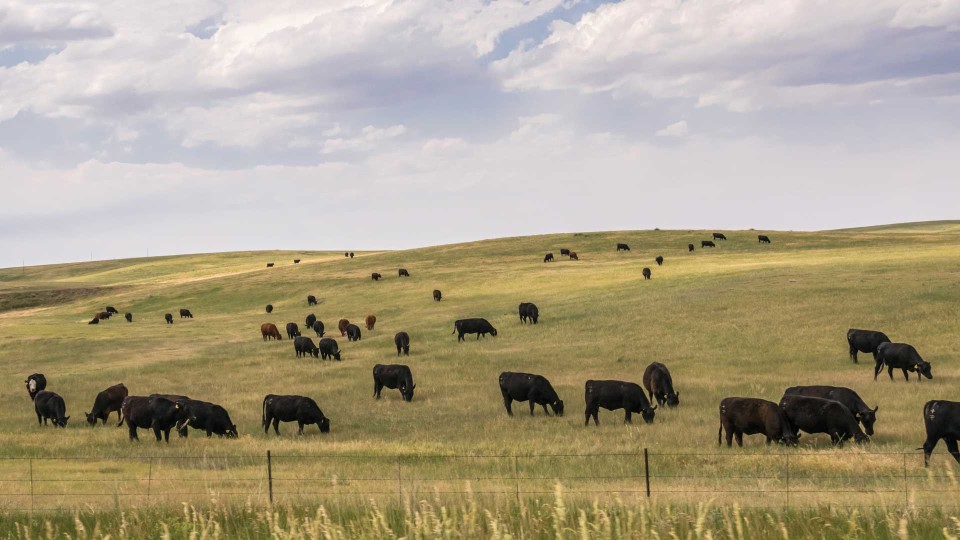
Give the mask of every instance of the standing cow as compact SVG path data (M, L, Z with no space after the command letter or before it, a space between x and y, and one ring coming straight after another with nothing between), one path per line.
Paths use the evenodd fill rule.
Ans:
M570 252L569 256L570 260L572 260L579 261L579 257L577 252Z
M437 289L436 288L433 292L433 297L434 301L439 302L441 301L442 297L441 291Z
M158 442L164 440L169 444L169 433L177 423L179 410L175 402L165 397L155 395L150 397L136 396L128 396L123 402L121 409L121 414L128 427L130 440L139 440L136 429L152 429Z
M173 324L173 318L172 314L168 313L167 312L164 316L164 318L167 324Z
M616 247L617 252L626 251L630 251L630 248L628 244L624 243L617 243L617 249Z
M381 399L381 392L384 387L391 389L398 389L402 396L403 400L408 402L412 401L415 387L411 370L408 366L395 364L389 365L376 364L373 369L374 389L374 395L375 399Z
M128 395L128 389L121 383L110 387L98 393L96 397L91 411L85 413L87 423L94 427L99 419L102 423L104 426L111 412L118 412L119 420L117 427L121 426L123 422L121 411L122 404Z
M560 251L561 256L569 256L571 252L570 251L569 249L565 248L561 248Z
M133 321L133 317L132 313L128 312L123 315L128 323L132 323Z
M313 356L315 358L319 356L319 349L309 337L297 336L299 337L294 338L294 345L296 356L297 358Z
M288 335L288 339L293 339L296 337L301 336L298 325L293 322L288 322L285 327L287 335Z
M538 307L532 303L520 303L518 310L520 319L522 324L526 323L528 319L534 324L538 324L539 312Z
M271 314L274 308L274 307L272 304L267 304L265 308L266 313Z
M758 235L758 237L759 243L763 243L770 244L771 242L770 238L766 235Z
M262 408L262 424L266 435L272 422L275 433L279 436L279 423L296 421L298 425L298 434L302 435L304 426L313 424L317 425L321 433L328 433L330 429L330 422L320 409L314 400L308 397L293 395L276 395L270 394L264 397Z
M309 306L317 305L317 300L315 296L313 295L308 295L307 299L308 303L308 307Z
M100 322L100 317L97 315L95 315L88 323L88 325L92 325L99 324Z
M905 380L909 380L908 372L916 372L918 382L922 382L922 378L932 379L931 364L923 360L913 346L903 343L891 343L887 342L879 345L877 349L875 372L875 381L884 364L888 365L888 376L893 380L893 370L897 368L902 370Z
M176 401L183 422L179 429L181 436L186 436L186 432L190 427L205 432L208 438L215 434L219 437L238 438L238 433L236 425L232 423L228 412L222 405L196 400L185 399Z
M712 236L714 240L727 240L727 237L722 233L713 232Z
M346 333L348 341L352 342L356 341L360 341L362 336L360 328L354 324L349 324L346 329Z
M374 272L371 275L372 280L377 281L382 278L382 275L379 273Z
M305 328L309 329L312 328L313 324L317 319L316 315L312 313L305 317Z
M312 325L312 329L316 332L317 337L323 337L325 332L325 328L323 322L317 319Z
M839 402L822 398L799 395L786 395L781 399L780 406L796 432L803 431L810 434L823 433L829 434L833 444L842 447L845 441L852 438L859 444L869 442L869 438L863 432L854 416L848 408Z
M658 405L666 404L669 407L675 407L679 405L679 392L674 391L672 377L668 369L664 364L657 362L652 362L645 370L643 376L643 386L648 392L651 400L655 399Z
M554 262L554 257L553 253L547 253L544 258L544 263L550 262Z
M271 339L282 340L282 337L278 329L275 324L271 323L263 323L261 326L261 330L263 341L267 341Z
M615 380L604 380L600 381L588 380L585 384L585 426L589 425L589 421L592 415L595 425L598 425L598 412L601 407L611 411L621 409L625 410L624 423L632 423L632 413L639 413L648 425L654 421L656 405L651 406L650 402L640 386L634 383Z
M705 241L701 241L701 248L707 248L705 247L715 248L716 246L714 242L713 241L703 240Z
M543 376L534 374L513 372L502 372L499 377L499 383L505 407L509 416L513 416L512 407L512 401L529 402L530 415L534 416L535 405L542 405L545 414L549 416L547 405L552 408L556 416L563 416L564 404L548 380Z
M338 329L340 332L342 337L346 337L346 330L347 328L350 324L349 320L345 319L341 319L338 323Z
M642 273L644 280L648 280L651 279L652 274L650 268L646 267L642 269Z
M857 352L872 353L876 361L877 351L880 344L891 341L884 332L856 329L848 329L847 336L850 356L854 363L858 363Z
M694 244L690 243L689 245L688 243L688 252L692 252L696 249L695 248Z
M189 309L182 309L182 307L179 311L180 318L193 318L193 315Z
M959 464L960 462L960 448L958 448L958 439L960 439L960 403L951 401L939 400L930 400L923 406L923 417L926 434L926 439L922 446L925 466L928 466L930 457L938 442L943 439L949 452Z
M662 266L664 259L662 256L658 256L655 258L655 262L656 262L658 266Z
M293 262L295 264L299 264L301 261L301 259L294 259Z
M318 348L322 359L325 360L329 357L337 361L341 360L340 352L336 341L331 338L324 338L319 341Z
M272 262L268 263L266 265L267 268L271 268L274 267L274 263Z
M410 277L410 275L406 268L399 268L398 273L399 277Z
M369 315L365 317L365 326L367 330L373 330L377 321L377 317L373 315Z
M495 337L497 336L497 331L486 319L480 318L473 318L455 321L455 328L453 333L458 333L458 342L465 341L464 334L477 334L478 341L481 336L485 337L488 333Z
M726 430L726 445L731 448L733 438L736 438L738 446L743 447L743 435L765 434L767 445L773 442L795 446L798 444L798 436L783 410L776 403L757 398L729 397L722 400L719 407L720 425L718 432L718 447L722 436Z
M51 420L54 427L58 427L65 428L70 417L66 415L66 406L62 397L54 392L44 390L37 393L34 399L35 411L37 415L39 425L46 425L48 419Z
M44 375L39 373L33 373L25 379L25 385L31 400L35 399L36 394L45 389L47 385L47 381Z
M874 425L876 421L876 413L880 407L870 408L855 391L845 387L823 386L798 386L788 388L783 396L792 395L800 395L827 399L839 402L848 408L858 422L862 425L866 435L870 436L874 435Z
M394 339L397 350L397 355L400 356L402 351L404 356L409 356L409 350L410 338L407 332L401 331L396 334Z
M106 306L105 309L106 312L111 314L119 314L119 312L115 307L111 306Z

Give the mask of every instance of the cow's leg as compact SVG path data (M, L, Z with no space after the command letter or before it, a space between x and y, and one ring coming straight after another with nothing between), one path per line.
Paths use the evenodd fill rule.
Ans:
M279 431L278 427L279 427L280 420L278 417L273 419L273 427L276 435L279 436Z
M139 441L139 439L137 433L137 429L136 425L131 422L128 422L129 438L130 440L134 440Z
M960 462L960 449L958 449L958 442L956 438L950 439L945 439L945 442L950 453L959 464Z
M891 381L893 381L893 377L892 373L894 368L892 367L894 366L889 366L888 369L888 375Z
M162 435L160 427L155 425L152 428L154 432L155 436L157 442L160 442L162 438Z
M543 409L546 416L551 416L551 415L547 408L547 404L545 403L541 403L541 405ZM531 413L531 417L533 415L532 411Z
M304 422L298 421L298 433L299 435L303 435Z
M169 443L169 440L170 428L168 428L164 430L164 439L166 443Z
M208 438L210 438L212 434L212 432L208 429L206 432L207 439ZM219 436L222 438L222 435Z
M877 358L875 362L875 382L877 379L878 375L881 371L883 366L883 363L881 359Z
M381 393L383 386L379 381L375 381L375 386L374 395L375 399L380 399L381 397Z
M628 424L632 423L632 412L627 408L625 411L624 422Z
M43 421L42 416L40 413L37 413L38 423L38 425L43 425Z
M734 435L735 435L738 446L741 447L743 446L743 433L739 431L736 431ZM730 446L729 443L728 441L728 446ZM729 441L729 436L728 439Z
M850 356L854 363L858 363L858 354L857 356L858 351L854 345L850 343Z
M902 371L904 375L906 381L910 381L909 380L908 370L906 368L902 368Z

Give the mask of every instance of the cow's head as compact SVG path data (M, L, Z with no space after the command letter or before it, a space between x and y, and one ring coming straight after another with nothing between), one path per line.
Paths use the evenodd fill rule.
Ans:
M786 430L782 435L781 439L776 442L789 446L798 446L799 442L800 435L799 431L793 432L795 431Z
M333 356L335 360L339 361L341 360L340 351L338 350L333 353Z
M317 423L321 433L328 433L330 430L330 423L329 419L325 417L321 417Z
M86 420L89 425L94 426L96 425L98 418L92 414L93 413L85 412Z
M653 422L655 415L655 411L658 405L649 406L645 407L641 410L641 415L645 422L649 424Z
M496 329L492 327L491 328L491 332L490 332L492 336L496 337L498 334Z
M314 358L318 358L319 356L319 348L316 347L312 349L311 353Z
M666 403L668 407L675 407L679 405L679 392L674 393L670 392L672 393L667 393L666 398Z
M239 437L236 425L235 424L231 424L230 428L227 430L226 435L229 438L237 438Z
M874 434L874 425L876 421L876 414L878 407L873 408L875 409L856 413L855 416L858 422L862 424L866 435L871 436Z
M53 422L54 425L63 428L65 428L70 417L68 416L67 416L60 419L54 419Z
M928 362L920 360L916 367L919 374L928 379L932 379L931 364Z
M409 388L405 385L400 388L403 399L408 402L412 401L416 384L412 384Z
M550 404L556 416L563 416L564 410L564 404L563 400L558 399Z
M858 432L854 434L854 439L857 444L865 444L869 442L870 442L870 438L862 432Z

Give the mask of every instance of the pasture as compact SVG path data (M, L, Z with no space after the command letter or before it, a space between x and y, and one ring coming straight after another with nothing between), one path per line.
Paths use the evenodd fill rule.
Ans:
M852 504L898 505L906 501L939 504L956 499L955 463L941 442L927 471L916 448L925 440L920 409L930 399L960 400L960 318L960 222L940 222L826 232L728 231L716 248L698 248L712 231L626 231L509 238L405 251L359 253L351 259L338 252L254 252L147 258L0 270L0 458L78 457L90 460L32 462L30 473L64 481L113 476L117 492L157 463L203 480L203 463L233 462L230 475L264 477L259 455L321 456L284 469L289 490L318 494L328 484L363 501L374 487L408 495L411 484L396 481L395 456L403 458L404 474L442 479L422 486L425 493L442 489L514 494L513 474L531 478L518 490L551 498L558 481L584 498L619 489L640 498L643 448L653 455L655 481L664 502L760 505L851 503L849 492L880 487L891 492ZM718 405L723 396L749 396L778 402L785 388L799 384L849 386L879 410L875 437L865 446L832 447L827 435L803 436L798 449L764 445L762 436L746 436L744 448L717 447ZM175 392L226 406L241 435L238 440L204 438L200 432L159 445L148 430L140 430L141 443L130 443L125 428L87 426L83 416L99 391L122 381L133 395ZM600 426L584 426L584 382L589 379L620 379L640 383L644 368L654 360L669 366L682 403L677 409L658 408L654 424L623 425L623 411L600 411ZM873 357L862 353L858 365L848 358L847 328L875 329L914 346L933 367L933 380L873 379ZM528 416L527 404L515 403L512 419L504 410L496 377L503 371L523 371L547 376L567 406L565 417ZM341 346L342 362L296 359L291 340L262 342L260 323L302 322L314 312ZM308 425L304 436L296 436L296 424L281 424L281 437L263 433L260 420L264 394L310 395L331 420L330 434ZM33 372L45 373L50 389L64 396L70 421L66 430L39 426L22 381ZM374 401L371 371L376 363L409 364L417 385L413 401L406 404L395 390ZM456 342L453 320L484 316L499 330L499 336ZM746 492L752 485L779 489L784 458L793 460L793 499ZM335 330L341 317L360 325L367 314L376 314L377 327L352 344ZM541 308L539 325L521 325L516 311L519 302L534 302ZM0 478L26 478L24 460L0 459ZM392 336L401 329L411 336L410 356L398 358ZM106 305L116 306L122 315L92 326L86 322ZM802 489L803 480L832 477L827 494ZM190 500L207 500L228 483L202 489ZM82 497L53 497L56 506L79 505ZM22 499L0 496L0 505L24 508ZM577 251L579 262L559 255L561 247ZM190 308L195 318L179 319L178 308ZM717 485L744 489L724 496ZM408 268L411 278L397 278L397 268ZM631 251L617 253L617 242L629 243ZM769 235L773 243L758 244L757 234ZM557 262L542 263L546 252L553 252ZM444 300L435 303L432 290L441 289ZM167 312L175 314L173 326L162 321ZM652 268L652 279L644 281L642 268ZM317 295L318 305L307 307L309 294ZM134 465L114 458L144 458Z

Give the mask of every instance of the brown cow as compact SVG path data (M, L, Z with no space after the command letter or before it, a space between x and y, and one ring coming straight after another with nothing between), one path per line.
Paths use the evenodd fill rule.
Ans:
M350 324L349 320L345 319L340 319L338 323L338 328L341 333L341 336L346 336L346 332L347 326L351 325Z
M271 323L265 323L261 325L261 331L264 342L270 339L282 340L282 337L278 329L275 324Z
M570 252L569 254L569 258L572 260L579 260L578 258L578 254L575 252Z
M367 330L373 330L376 322L376 316L372 315L369 315L365 317L365 323Z

